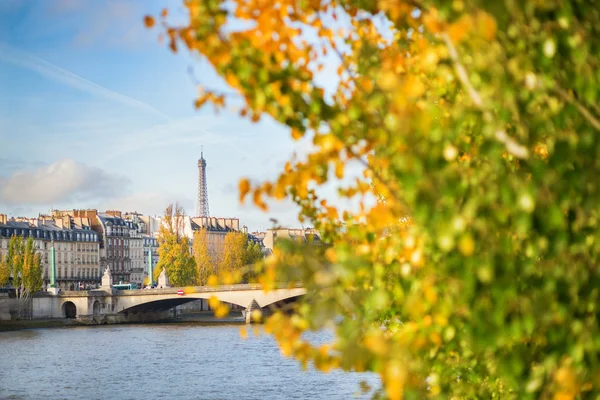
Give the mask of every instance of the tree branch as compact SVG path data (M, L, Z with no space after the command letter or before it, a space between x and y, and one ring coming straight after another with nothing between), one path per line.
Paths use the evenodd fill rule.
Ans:
M477 108L483 111L485 115L489 115L489 112L485 110L482 98L472 85L465 68L461 63L459 59L458 53L455 47L447 33L443 33L442 37L448 49L450 57L452 60L454 68L459 79L467 91L469 96ZM508 135L504 130L498 129L494 135L497 140L505 145L508 152L517 158L524 159L528 158L528 149L519 143L513 138Z
M572 105L575 106L580 113L596 130L600 131L600 121L581 103L573 96L568 94L569 93L560 87L557 87L555 90L563 99Z

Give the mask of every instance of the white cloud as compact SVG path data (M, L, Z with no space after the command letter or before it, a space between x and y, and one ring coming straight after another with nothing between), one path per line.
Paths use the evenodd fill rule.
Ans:
M170 120L169 116L155 108L143 102L113 91L81 77L73 73L47 61L28 53L14 48L5 44L0 43L0 60L10 63L19 67L28 69L50 79L87 93L100 97L149 113L151 113L163 120Z
M8 177L0 177L0 202L8 204L31 205L48 205L112 197L129 189L130 180L125 177L107 173L99 168L89 166L71 159L62 159L51 164L31 169L21 169L14 172Z

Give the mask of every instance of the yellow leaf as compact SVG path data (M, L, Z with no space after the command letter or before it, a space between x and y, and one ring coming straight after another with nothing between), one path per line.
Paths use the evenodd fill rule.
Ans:
M229 313L229 307L226 305L222 303L220 303L214 310L214 314L216 318L222 318L226 317Z
M425 90L425 86L419 78L414 76L411 76L406 79L404 86L404 95L408 97L418 97L423 94Z
M457 43L461 42L468 34L471 29L473 25L473 21L471 15L463 15L459 20L454 23L450 25L447 32L452 42Z
M234 277L232 273L228 271L226 271L222 273L222 280L224 285L230 285L234 283L235 283Z
M208 99L209 98L205 95L200 97L195 100L195 108L199 109L200 108L205 104Z
M478 30L481 36L486 40L490 41L494 39L496 34L497 28L496 20L489 14L482 11L477 14L477 24Z
M153 17L149 16L145 16L144 19L144 23L147 28L151 28L155 25L155 21Z
M368 333L367 333L364 339L364 343L365 347L375 354L382 355L386 354L388 349L386 341L381 331L379 330L374 330Z
M398 83L398 79L397 75L393 72L389 70L382 72L379 76L377 80L377 84L381 89L386 91L390 91L396 87Z
M284 341L279 343L280 347L280 350L283 356L288 357L292 354L292 345L291 341L287 340Z
M266 204L262 199L262 194L259 190L255 190L253 194L253 203L263 211L267 211L268 210L268 206Z
M218 278L214 275L210 275L207 281L207 285L210 286L217 286L218 284Z
M556 400L573 400L575 399L575 395L571 393L567 392L558 392L554 394L553 399Z
M298 140L304 136L304 134L301 130L294 128L291 131L291 135L294 140Z
M423 17L423 23L425 27L429 32L433 33L437 33L441 31L443 25L439 19L437 9L431 8L429 12L425 13Z
M466 234L461 237L461 238L458 245L459 251L465 256L470 256L474 253L475 247L475 243L471 235L470 234Z
M208 299L209 303L209 305L212 309L216 309L220 304L220 303L219 299L215 296L213 295Z
M331 247L326 250L325 255L330 262L335 263L336 263L338 259L337 252L333 247Z
M336 163L335 168L335 174L338 179L342 179L344 176L344 163L340 161Z
M244 199L250 190L250 183L248 179L244 178L239 181L238 187L239 185L239 199L241 204L244 200Z
M386 366L383 379L384 383L385 391L387 395L390 400L401 400L403 397L403 390L405 378L405 373L402 369L398 363L389 362L391 363Z
M251 320L254 322L260 322L262 318L262 312L259 310L253 310L251 313Z

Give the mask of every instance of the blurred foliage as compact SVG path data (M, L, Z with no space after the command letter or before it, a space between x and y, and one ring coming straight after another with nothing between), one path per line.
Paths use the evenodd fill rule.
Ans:
M302 284L309 292L292 315L275 313L264 326L279 342L282 352L325 371L333 368L380 373L386 396L393 399L452 398L552 399L596 398L600 396L599 267L600 112L599 101L600 9L594 1L578 0L485 1L303 0L185 0L190 17L184 26L171 26L166 9L158 18L146 17L146 25L159 27L173 52L182 47L205 58L243 102L240 114L256 122L267 115L289 129L292 138L313 137L314 149L305 160L290 160L275 182L240 181L241 200L249 196L259 208L268 209L265 198L291 199L301 207L301 219L314 225L331 246L321 258L293 246L279 248L267 261L261 282L268 288L282 282ZM302 332L334 325L336 337L332 345L315 347L303 339ZM333 199L323 198L318 187L338 183L340 195L360 203L356 211L340 210ZM217 110L227 105L228 94L202 88L196 106L212 103ZM336 77L326 79L337 87L330 93L317 85L315 79L333 64L339 66ZM361 173L348 175L359 166Z

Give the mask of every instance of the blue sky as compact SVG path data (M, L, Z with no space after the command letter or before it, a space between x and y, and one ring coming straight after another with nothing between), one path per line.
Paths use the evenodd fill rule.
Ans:
M228 111L215 116L211 107L198 111L193 108L196 89L189 70L193 69L194 80L214 86L217 78L208 65L186 53L174 54L157 41L158 30L146 30L141 21L145 14L158 14L166 4L174 14L184 15L180 1L76 0L0 0L0 213L29 216L46 213L52 208L110 208L158 215L170 201L179 200L190 214L194 213L197 176L196 164L202 145L208 165L208 185L211 216L237 217L252 230L268 228L270 218L277 218L283 225L298 226L295 208L286 203L276 205L266 214L251 206L239 206L236 182L244 175L257 180L274 177L295 150L307 151L308 143L293 143L285 129L267 119L255 125Z

